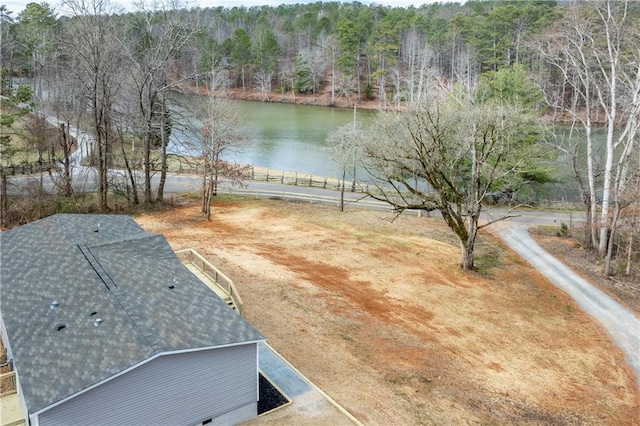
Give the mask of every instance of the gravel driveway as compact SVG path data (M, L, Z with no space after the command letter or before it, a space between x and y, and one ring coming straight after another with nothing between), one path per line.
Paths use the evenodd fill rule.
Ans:
M555 285L575 300L585 312L597 319L605 328L608 333L625 354L627 361L635 371L636 378L640 387L640 320L634 315L610 297L577 275L569 268L541 248L529 234L526 225L511 223L502 223L493 230L506 244L520 255L551 281Z

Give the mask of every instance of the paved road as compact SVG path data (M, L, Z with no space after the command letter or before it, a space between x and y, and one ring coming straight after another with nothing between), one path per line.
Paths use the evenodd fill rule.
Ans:
M518 216L494 225L494 232L509 246L549 279L552 283L565 292L577 302L583 310L601 322L613 340L624 352L628 362L634 370L640 386L640 320L634 315L607 295L584 280L540 247L530 236L527 230L530 226L549 224L569 223L575 219L563 213L533 212L520 212ZM261 182L251 182L248 188L241 189L222 186L221 190L260 197L272 197L279 196L335 204L339 196L338 192L319 188L301 187ZM169 174L167 178L166 193L173 193L199 191L201 183L200 177L180 174ZM82 153L87 152L91 137L71 129L71 134L78 137L80 148L74 158L76 165L74 179L85 176L84 185L91 186L89 182L96 175L93 170L79 165ZM345 193L347 206L381 210L388 210L389 206L368 198L362 198L363 194ZM493 212L496 217L504 212L498 209ZM489 218L491 214L489 210L484 218ZM24 178L13 178L15 183Z

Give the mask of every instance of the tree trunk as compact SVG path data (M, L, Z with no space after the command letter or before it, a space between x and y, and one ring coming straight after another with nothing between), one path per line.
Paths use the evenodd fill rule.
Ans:
M102 129L104 133L102 138L103 142L103 156L101 177L103 192L101 196L101 208L104 212L109 210L108 203L108 198L109 186L108 179L109 163L110 143L108 133L108 126L106 122L105 122Z
M620 203L616 201L615 205L613 217L611 224L611 229L608 235L607 246L607 250L605 259L605 263L604 272L605 276L612 276L611 266L616 226L620 216L621 208Z
M347 167L343 166L342 181L342 183L340 195L340 205L339 203L340 211L343 212L344 210L344 196L346 181L346 168Z
M598 239L596 222L597 214L597 205L598 205L596 192L595 179L595 175L594 156L591 129L591 125L589 117L587 119L587 124L585 128L587 137L587 171L588 179L590 216L589 216L591 220L589 229L592 247L598 247Z
M61 126L61 133L63 153L64 154L63 163L64 167L63 188L63 194L65 197L69 197L73 194L72 184L71 163L70 159L71 153L71 145L70 138L68 133L69 123L67 125L63 124Z
M631 268L632 263L633 245L633 234L635 226L635 218L633 223L629 230L629 235L627 253L627 263L625 271L625 276L630 276L632 267Z
M460 242L461 253L460 268L465 271L472 271L474 268L474 241L464 240L461 239Z
M607 244L609 240L607 236L611 230L610 225L612 221L609 216L610 204L610 198L612 183L613 155L614 155L613 130L614 125L613 121L610 121L607 136L607 149L604 176L603 191L601 207L600 232L600 239L598 249L599 255L604 256L607 252Z
M161 135L161 172L160 179L157 191L157 201L163 202L164 188L165 186L168 168L167 159L167 145L168 143L165 130L166 128L166 92L162 91L161 106L162 110L160 131Z
M209 187L209 180L208 178L209 174L210 166L207 159L206 149L205 147L203 154L204 163L203 165L202 188L202 210L201 208L202 213L207 214L208 210L208 206L210 202Z
M138 189L136 183L135 176L132 169L125 149L124 141L123 135L119 129L119 136L120 140L121 152L125 164L125 168L127 176L129 180L129 184L131 185L132 191L133 203L136 205L140 203L139 198Z
M207 220L211 220L211 202L213 194L213 179L211 175L207 177L206 174L203 181L203 202L202 211L206 216Z
M104 138L104 132L102 118L101 119L102 113L101 109L98 105L97 92L97 85L95 91L95 95L93 99L94 111L94 126L96 134L96 144L98 152L98 181L99 203L99 209L103 212L108 211L108 201L107 197L108 189L106 174L106 150Z
M0 229L5 229L7 224L6 223L6 218L8 209L7 190L7 180L6 175L3 171L0 175Z

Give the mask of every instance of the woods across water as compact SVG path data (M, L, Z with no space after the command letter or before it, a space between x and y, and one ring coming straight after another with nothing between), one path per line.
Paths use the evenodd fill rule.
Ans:
M579 2L527 1L468 1L464 3L440 3L406 8L334 2L254 7L189 8L179 1L139 3L135 11L126 12L110 1L64 0L58 10L45 3L31 3L19 14L0 6L3 111L0 129L2 163L19 164L21 156L40 162L58 161L56 187L61 197L72 197L73 164L69 159L77 144L68 130L71 125L87 131L96 140L87 162L97 170L97 209L108 212L111 190L119 188L133 206L163 201L170 136L189 128L199 146L203 175L203 208L208 214L219 176L237 183L246 178L246 171L221 160L243 142L237 111L215 93L272 101L277 96L327 105L369 105L383 110L372 129L360 129L355 122L333 130L327 139L334 148L345 180L356 168L367 170L367 179L399 190L399 197L384 197L398 209L444 210L454 204L449 223L472 253L473 225L484 204L497 197L517 204L544 196L541 183L559 180L549 165L551 161L564 161L587 217L588 238L584 243L608 259L621 250L635 253L633 238L638 196L638 140L640 116L640 10L637 2L599 0ZM207 102L184 105L170 103L174 92L204 93ZM123 162L125 171L116 183L108 174L116 158ZM546 125L561 122L571 128L567 139ZM65 126L52 132L44 114L54 114ZM152 165L159 170L159 185L151 187ZM605 135L602 146L593 140L597 125ZM3 184L3 214L9 209ZM133 172L144 167L141 179ZM626 229L623 240L615 231Z

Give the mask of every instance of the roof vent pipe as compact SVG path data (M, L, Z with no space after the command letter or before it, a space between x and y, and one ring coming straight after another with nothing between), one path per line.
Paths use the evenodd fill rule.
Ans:
M59 305L59 302L55 300L51 302L50 307L51 310L55 310Z
M99 327L103 322L104 321L100 318L96 318L93 323L94 327Z

